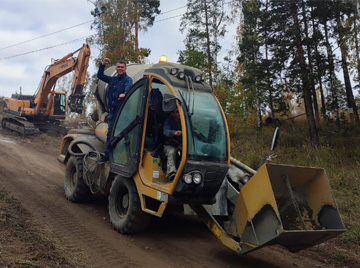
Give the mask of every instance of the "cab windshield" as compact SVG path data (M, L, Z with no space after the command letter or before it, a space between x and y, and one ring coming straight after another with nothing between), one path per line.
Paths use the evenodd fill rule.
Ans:
M54 115L65 115L66 109L66 101L65 94L57 94L57 92L54 96Z
M185 112L188 142L188 155L189 159L200 160L206 160L227 161L227 136L225 124L222 112L214 96L209 92L197 92L193 91L191 92L179 89L179 92L182 97L182 105Z

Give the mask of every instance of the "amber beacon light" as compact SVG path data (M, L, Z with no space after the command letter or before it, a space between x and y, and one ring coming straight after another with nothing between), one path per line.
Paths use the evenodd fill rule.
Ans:
M168 62L168 57L165 55L161 55L159 61L159 63L164 63Z

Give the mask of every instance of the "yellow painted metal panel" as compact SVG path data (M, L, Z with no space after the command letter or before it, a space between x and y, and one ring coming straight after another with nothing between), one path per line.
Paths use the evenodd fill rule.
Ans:
M237 229L240 235L242 233L245 227L246 223L251 221L264 206L268 204L272 207L279 217L279 214L273 192L272 186L270 182L269 177L266 166L264 164L245 186L241 188L235 210L235 216L237 224Z

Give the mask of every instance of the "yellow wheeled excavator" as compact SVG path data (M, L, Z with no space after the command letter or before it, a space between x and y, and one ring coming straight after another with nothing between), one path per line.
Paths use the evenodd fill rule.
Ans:
M3 128L15 131L25 135L34 134L37 128L41 130L55 129L56 130L65 130L59 126L60 120L64 120L69 106L72 112L81 113L83 108L83 88L85 84L86 75L90 57L90 46L85 43L82 47L60 59L54 61L51 65L47 66L42 77L38 90L34 95L13 94L11 98L5 97L2 102L2 110L4 114L2 125ZM62 90L55 90L55 84L58 79L74 70L74 75L71 90L71 95L67 99L67 92ZM77 53L78 57L73 57Z
M112 132L110 161L105 163L98 161L100 153L104 151L107 126L106 119L107 115L106 98L107 84L99 80L95 93L98 103L98 119L95 130L85 133L75 129L63 138L58 160L65 173L64 180L65 197L72 202L85 202L93 195L108 195L109 218L112 226L120 233L129 234L145 231L153 216L160 217L171 203L181 205L185 214L196 214L225 246L241 254L249 252L271 244L279 244L294 252L323 242L345 231L326 173L323 169L272 164L266 163L256 171L231 157L229 129L222 108L200 70L175 63L160 63L151 65L129 65L127 71L134 84L119 107ZM163 149L164 144L163 125L171 106L176 107L180 114L182 141L177 150L176 176L170 180L166 177L166 156ZM108 75L117 75L113 66L104 71Z

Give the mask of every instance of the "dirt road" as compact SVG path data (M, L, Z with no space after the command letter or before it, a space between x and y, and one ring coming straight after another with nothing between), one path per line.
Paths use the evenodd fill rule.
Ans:
M150 228L146 233L133 236L125 236L113 231L108 220L106 199L97 199L87 204L72 204L65 199L63 191L63 174L60 169L57 161L58 149L48 142L41 140L40 136L25 138L0 129L0 182L10 194L20 201L21 205L31 214L33 220L37 222L41 228L49 230L54 243L61 243L65 250L70 255L79 252L81 257L81 262L93 267L188 267L226 267L261 268L299 267L303 268L316 267L332 267L308 258L302 253L293 254L278 247L265 248L241 257L221 245L200 221L195 218L190 218L173 215L168 215L160 219L155 218Z

